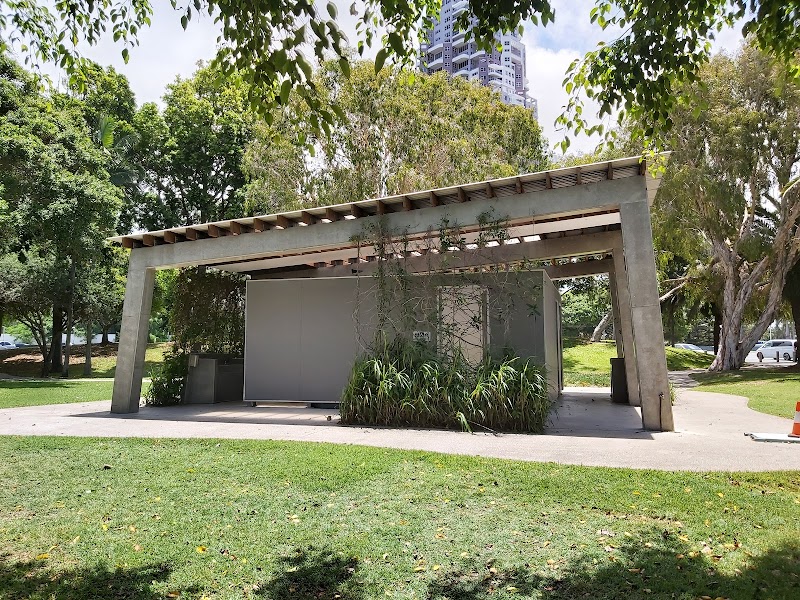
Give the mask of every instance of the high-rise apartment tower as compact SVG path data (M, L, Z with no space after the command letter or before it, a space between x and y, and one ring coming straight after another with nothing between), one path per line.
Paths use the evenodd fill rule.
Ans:
M453 30L458 16L469 9L469 2L465 0L442 0L440 20L435 22L434 28L427 31L427 41L420 46L420 68L424 73L431 74L442 71L451 75L474 81L493 88L499 93L503 102L530 108L538 118L536 100L530 97L526 72L526 49L518 33L498 34L496 38L501 48L488 53L478 49L476 43L465 39L465 32Z

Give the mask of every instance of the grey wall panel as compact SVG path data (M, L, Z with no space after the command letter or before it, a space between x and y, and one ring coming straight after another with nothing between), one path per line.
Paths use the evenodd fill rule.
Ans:
M267 282L248 281L246 302L245 363L245 401L264 400L298 399L300 390L301 361L300 326L302 311L300 301L301 289L298 280L276 280Z
M299 282L301 291L299 299L302 305L302 320L300 324L300 345L302 352L300 363L300 396L303 400L316 401L338 401L347 383L355 358L359 353L353 316L356 299L355 281L351 278L335 278L321 281L310 279Z
M375 338L376 298L373 278L338 277L328 278L251 280L247 284L245 363L245 401L338 401L349 377L354 361ZM513 288L522 292L509 303L497 301L494 306L504 306L504 314L490 316L489 344L495 356L508 347L522 357L531 357L547 367L553 393L558 394L557 374L560 363L557 350L557 292L547 276L541 271L508 273L500 286L496 277L474 274L467 278L457 275L438 276L425 283L423 294L435 305L438 285L486 285L489 295L507 295ZM410 337L414 330L432 330L434 345L436 340L435 326L423 320L400 329ZM353 315L357 308L359 316L357 328Z

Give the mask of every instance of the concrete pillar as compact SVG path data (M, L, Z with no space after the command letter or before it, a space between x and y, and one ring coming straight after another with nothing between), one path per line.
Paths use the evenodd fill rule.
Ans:
M674 429L666 362L665 350L653 246L649 204L644 200L640 202L621 204L620 211L622 230L623 260L627 273L633 331L635 361L637 370L644 428L650 430L670 431Z
M148 340L149 324L154 284L155 269L149 268L139 256L135 248L131 251L124 302L113 391L111 413L133 413L139 410L145 353Z
M638 370L635 355L635 346L628 275L621 243L614 247L612 254L614 262L613 277L617 309L619 313L619 324L618 329L620 340L618 347L618 354L622 350L621 355L624 359L629 401L632 406L641 406L641 400Z
M613 268L608 272L609 282L609 287L611 299L613 326L613 330L618 358L624 358L623 342L620 325L620 311L618 297L618 293L616 285L616 275Z

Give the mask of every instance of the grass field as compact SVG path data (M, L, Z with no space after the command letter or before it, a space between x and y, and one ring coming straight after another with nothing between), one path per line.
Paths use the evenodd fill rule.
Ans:
M32 377L41 377L42 358L37 349L30 348L24 351L13 351L0 356L4 358L0 362L0 372L17 376ZM117 346L114 344L102 346L98 345L93 345L92 372L91 378L113 378L115 371ZM145 376L149 376L151 369L162 362L164 353L170 344L148 344L145 357ZM70 363L70 378L84 378L83 369L85 362L83 346L73 347Z
M699 384L698 391L717 392L742 396L749 399L748 406L756 411L787 418L794 418L796 402L800 400L800 368L796 366L778 369L754 369L723 373L703 373L691 375Z
M575 339L564 339L563 364L565 385L572 386L608 386L610 381L610 359L617 356L614 342L601 342L593 343ZM686 350L681 350L671 347L666 347L667 363L668 370L681 370L707 368L714 358L710 355Z
M76 381L52 379L50 380L0 380L0 409L24 406L33 406L105 400L111 400L113 381Z
M792 599L800 598L800 548L797 543L800 488L799 473L749 474L692 474L559 466L359 447L286 442L43 438L1 438L0 451L0 597L7 599L236 599L240 598L358 600L382 598L477 599L761 598Z

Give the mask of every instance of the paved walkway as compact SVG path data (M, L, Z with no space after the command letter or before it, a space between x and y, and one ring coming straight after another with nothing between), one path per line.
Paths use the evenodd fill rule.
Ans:
M288 406L260 406L252 408L237 403L168 407L144 407L136 415L110 415L108 401L5 409L0 410L0 435L44 435L67 436L268 439L326 442L422 450L490 457L584 465L694 471L721 470L729 471L800 470L800 444L756 443L743 435L747 432L788 433L792 421L751 411L743 397L681 389L674 410L676 433L642 432L639 408L610 403L607 388L568 388L554 411L546 435L463 433L446 431L381 429L339 426L337 411Z

